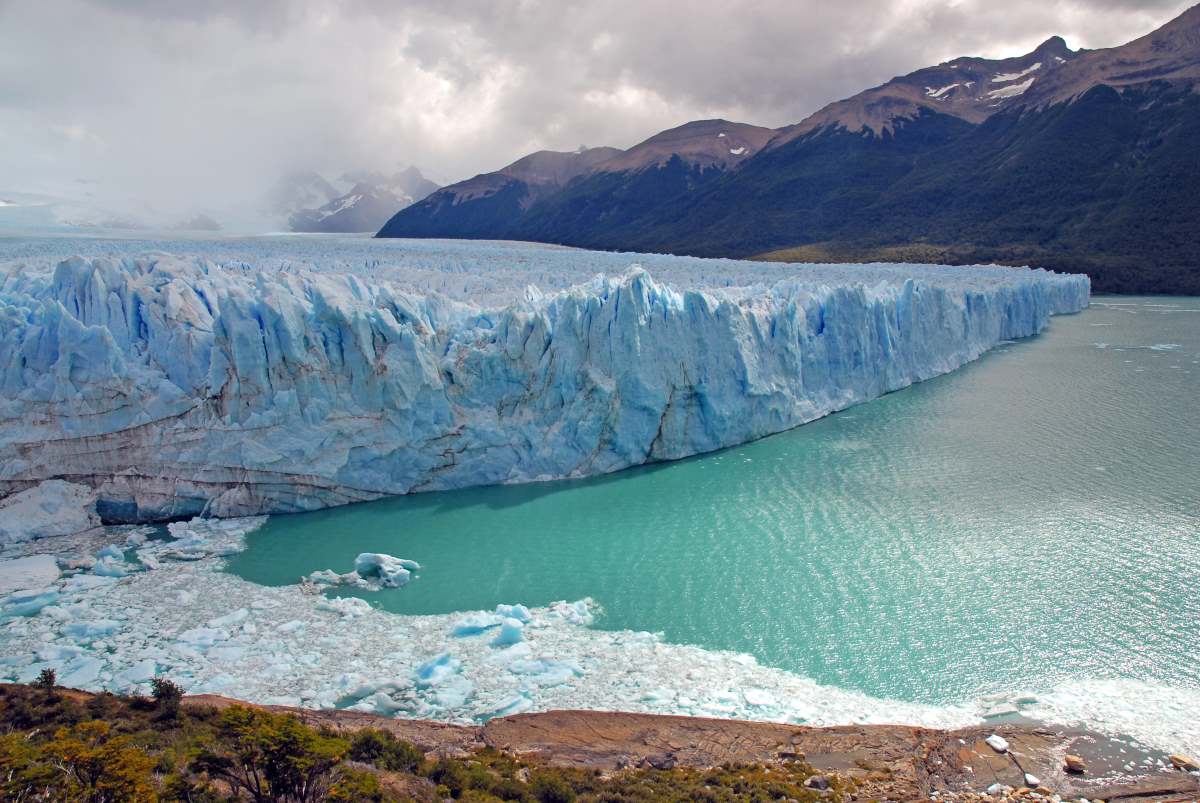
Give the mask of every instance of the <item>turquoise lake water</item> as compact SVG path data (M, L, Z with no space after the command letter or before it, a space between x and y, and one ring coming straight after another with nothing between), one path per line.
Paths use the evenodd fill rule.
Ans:
M1040 689L1071 678L1134 678L1178 686L1200 685L1200 298L1099 298L1081 315L1055 318L1043 335L1001 347L959 371L762 441L704 456L587 480L426 494L301 515L272 517L228 569L259 584L282 585L318 569L349 570L358 552L379 551L421 561L421 577L406 588L363 595L390 612L424 614L492 608L503 601L536 605L591 596L604 608L598 628L660 631L667 641L751 653L763 663L878 697L943 704L1014 689Z

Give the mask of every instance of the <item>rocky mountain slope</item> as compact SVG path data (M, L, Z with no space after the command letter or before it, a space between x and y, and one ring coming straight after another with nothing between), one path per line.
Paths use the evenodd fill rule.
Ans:
M1075 52L1056 36L1022 57L997 60L961 58L911 73L828 106L796 125L773 131L719 121L701 121L664 132L536 194L522 193L519 204L502 200L508 184L471 195L453 187L394 216L378 235L525 239L596 248L795 260L995 262L1088 272L1099 291L1200 293L1200 181L1200 158L1192 144L1200 130L1200 5L1159 29L1118 48ZM734 134L746 138L725 154L721 147Z

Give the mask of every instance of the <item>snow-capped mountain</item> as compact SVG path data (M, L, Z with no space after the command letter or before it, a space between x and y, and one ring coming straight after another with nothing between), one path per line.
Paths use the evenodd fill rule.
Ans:
M778 147L810 132L832 126L855 132L868 129L877 135L894 131L898 121L912 119L925 111L954 116L972 123L980 123L1000 110L1023 103L1027 92L1039 81L1045 81L1080 55L1070 50L1063 38L1054 36L1024 56L999 60L967 57L919 70L853 96L830 104L798 124L781 129L770 147Z
M272 188L266 200L267 211L285 220L291 215L305 209L310 209L324 205L339 195L339 191L327 180L314 171L295 171L280 178Z
M835 103L779 131L720 121L699 121L665 131L626 151L610 152L589 167L538 185L513 175L515 165L446 188L397 214L379 231L379 236L520 239L596 248L714 256L781 258L795 260L911 260L955 263L1003 262L1088 272L1099 291L1200 293L1200 192L1200 161L1194 157L1200 126L1200 5L1153 32L1117 48L1073 52L1061 37L1051 37L1026 55L1005 59L959 58L909 73Z
M425 178L417 168L409 167L390 176L371 172L344 173L339 182L354 182L349 191L331 198L319 206L299 208L288 214L288 224L292 231L301 232L352 233L377 231L392 215L438 189L438 185Z

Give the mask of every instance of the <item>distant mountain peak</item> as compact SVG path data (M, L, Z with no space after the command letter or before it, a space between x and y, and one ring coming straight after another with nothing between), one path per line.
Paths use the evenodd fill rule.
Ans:
M759 152L776 133L773 129L720 119L694 121L660 132L596 167L607 172L637 170L666 163L673 157L679 157L685 164L706 169L711 167L730 168Z
M438 185L425 178L417 167L410 166L391 175L371 170L347 171L338 178L341 185L351 184L350 189L341 195L315 173L293 174L287 186L320 187L322 181L328 187L329 197L312 202L313 194L309 193L310 202L289 210L288 223L292 231L340 233L374 232L397 211L422 199L438 189Z
M1070 50L1062 36L1052 36L1026 55L999 59L962 57L901 76L851 97L828 105L798 124L784 129L770 146L777 146L814 131L831 127L842 128L852 132L868 130L878 135L894 130L897 125L928 111L960 118L971 123L978 123L1000 110L1021 103L1025 94L1039 82L1076 59L1080 53Z

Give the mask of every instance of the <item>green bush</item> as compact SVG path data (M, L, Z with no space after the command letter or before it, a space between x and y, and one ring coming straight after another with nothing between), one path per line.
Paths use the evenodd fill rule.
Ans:
M348 756L352 760L369 764L390 771L420 774L425 764L425 757L423 752L413 744L396 738L391 732L380 729L365 729L356 733L352 739Z
M444 758L439 760L429 772L428 777L434 783L447 789L450 795L456 798L462 795L468 784L467 774L460 762Z
M560 777L546 773L537 773L533 777L531 786L533 795L540 803L572 803L576 796L575 792L567 781Z
M334 770L348 752L349 744L341 739L324 736L305 726L293 716L234 706L222 712L217 724L217 741L213 747L203 750L192 763L193 770L221 780L257 801L294 801L301 803L325 799L337 779Z

